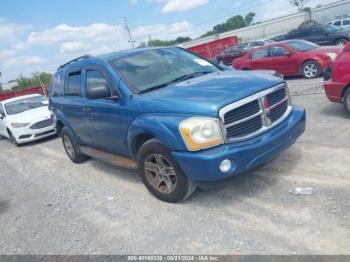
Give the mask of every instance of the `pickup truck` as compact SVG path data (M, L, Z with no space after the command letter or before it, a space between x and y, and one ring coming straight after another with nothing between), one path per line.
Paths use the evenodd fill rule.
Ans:
M50 88L50 108L54 113L57 131L61 136L64 148L69 158L76 163L83 163L88 156L128 168L137 168L143 182L150 192L163 201L174 203L183 201L193 193L197 187L229 178L265 164L275 158L284 150L295 142L305 129L305 111L302 107L293 105L286 82L280 77L262 73L225 70L194 54L178 47L164 47L127 50L94 57L84 56L60 66L53 78Z

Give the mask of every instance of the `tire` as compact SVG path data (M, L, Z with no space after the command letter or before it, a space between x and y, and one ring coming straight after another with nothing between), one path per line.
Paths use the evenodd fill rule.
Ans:
M344 38L342 39L337 39L335 43L337 46L344 46L348 41L348 40Z
M137 154L137 161L139 173L144 184L150 192L160 200L171 203L177 203L183 201L193 194L197 187L195 183L186 177L180 167L167 148L162 145L158 140L152 139L142 145Z
M67 127L63 127L61 131L61 135L63 146L67 154L71 161L78 164L81 163L85 162L88 158L88 157L80 152L79 145L70 131Z
M347 113L350 115L350 87L348 87L344 95L343 100L343 105Z
M322 72L321 66L315 61L308 61L303 64L301 69L301 73L305 79L306 78L309 79L316 78L321 76Z

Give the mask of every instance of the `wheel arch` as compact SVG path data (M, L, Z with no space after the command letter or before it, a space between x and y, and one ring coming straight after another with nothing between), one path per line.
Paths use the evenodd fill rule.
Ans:
M341 99L343 103L344 96L348 89L350 89L350 82L343 90L341 95Z

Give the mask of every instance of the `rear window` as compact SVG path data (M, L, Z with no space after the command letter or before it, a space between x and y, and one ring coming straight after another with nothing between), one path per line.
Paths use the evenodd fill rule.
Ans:
M65 91L65 95L70 96L80 96L81 94L81 72L79 71L80 72L75 72L69 73L68 78L68 79Z

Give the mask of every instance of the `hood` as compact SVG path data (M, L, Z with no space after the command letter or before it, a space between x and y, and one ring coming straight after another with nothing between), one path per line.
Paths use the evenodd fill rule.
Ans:
M9 115L7 116L9 121L11 122L26 123L33 123L47 119L51 117L51 113L48 108L48 106L45 106L41 107L25 111L21 113L14 115Z
M307 52L314 53L325 53L323 54L330 53L335 53L337 54L341 52L342 48L343 47L337 46L322 46L318 47Z
M138 96L140 106L147 112L169 112L181 114L191 114L211 116L217 116L219 109L231 103L242 99L246 97L268 88L284 82L281 78L265 73L250 71L239 71L227 70L205 75L189 80L168 86L164 88L148 92Z

